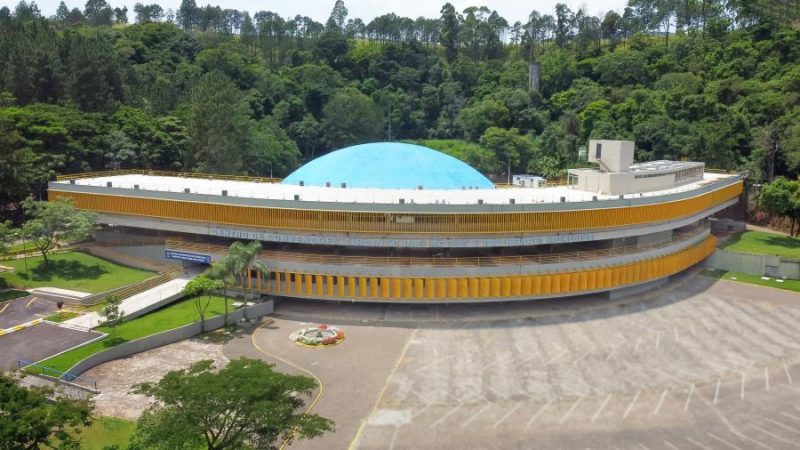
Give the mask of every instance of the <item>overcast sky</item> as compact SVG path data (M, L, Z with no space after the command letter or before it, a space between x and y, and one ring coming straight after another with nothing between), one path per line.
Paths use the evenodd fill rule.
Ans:
M511 24L518 20L523 21L531 11L535 9L543 13L552 14L556 3L561 2L566 3L573 11L587 5L588 12L595 16L613 9L621 12L627 2L626 0L490 0L484 1L450 0L460 12L468 6L483 5L496 10ZM325 23L335 0L219 0L215 1L195 0L198 5L203 6L208 3L222 7L253 12L261 10L269 10L284 16L304 15ZM414 18L419 16L438 17L441 6L447 1L415 0L344 0L351 18L358 17L367 22L377 16L391 12L404 16ZM54 14L60 0L36 0L44 15L49 16ZM158 3L166 10L170 8L177 10L181 0L138 0L145 4ZM133 6L137 0L107 0L114 8L125 4L129 10L129 19L133 20ZM82 10L86 0L64 0L69 8L78 7ZM0 0L0 5L13 9L19 0Z

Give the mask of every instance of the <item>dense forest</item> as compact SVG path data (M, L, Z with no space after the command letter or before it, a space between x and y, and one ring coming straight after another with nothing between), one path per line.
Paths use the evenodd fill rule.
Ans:
M559 3L552 12L532 11L526 21L511 23L487 7L470 7L461 11L445 3L440 17L411 19L390 13L367 22L350 17L344 2L337 0L325 24L303 16L284 17L269 11L248 12L196 5L195 0L184 0L177 11L137 3L132 13L98 0L88 0L82 9L61 3L54 17L43 17L36 4L22 1L13 9L0 8L0 204L10 207L30 193L41 194L54 174L96 170L138 168L242 174L281 177L313 157L350 144L376 140L417 141L462 158L487 173L503 179L507 169L560 178L566 168L580 164L579 151L589 137L635 139L638 160L687 159L704 161L713 168L747 170L756 181L800 173L800 7L796 0L631 0L624 11L611 11L599 18ZM540 86L530 86L529 63L540 65Z

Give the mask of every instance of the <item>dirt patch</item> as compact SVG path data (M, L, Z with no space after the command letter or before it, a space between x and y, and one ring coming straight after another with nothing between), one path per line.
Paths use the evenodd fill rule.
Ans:
M128 393L132 386L137 383L158 381L169 371L186 368L194 362L205 359L212 359L218 367L227 363L228 359L222 354L222 346L205 342L195 339L191 339L137 354L130 357L103 364L88 371L85 376L96 379L100 393L94 397L96 414L135 420L152 402L146 397Z

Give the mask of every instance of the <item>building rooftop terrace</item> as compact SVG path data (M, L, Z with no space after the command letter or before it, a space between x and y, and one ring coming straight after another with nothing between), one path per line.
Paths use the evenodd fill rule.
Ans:
M513 187L502 189L427 190L324 187L290 185L272 182L262 182L190 176L149 175L141 173L87 175L73 178L69 176L59 177L59 181L51 183L51 189L58 189L58 184L67 185L91 186L105 188L111 183L111 187L120 191L137 188L142 191L188 193L221 196L225 190L228 197L257 198L275 200L294 200L314 202L394 204L401 202L419 204L451 204L455 205L486 204L519 204L560 203L563 196L565 202L576 202L591 201L596 196L597 200L618 199L618 195L607 195L578 189L571 186L561 186L538 188ZM670 189L643 193L626 194L624 198L650 197L690 191L732 176L706 172L702 180Z

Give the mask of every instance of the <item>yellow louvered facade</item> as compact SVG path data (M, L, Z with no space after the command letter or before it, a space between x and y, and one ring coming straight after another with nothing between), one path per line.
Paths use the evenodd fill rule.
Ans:
M193 202L164 199L75 192L50 188L49 199L68 198L74 201L78 208L97 212L180 220L277 230L344 233L428 234L441 235L464 234L501 234L581 231L656 223L678 219L696 214L740 196L743 182L739 181L726 187L685 199L662 203L621 207L554 211L465 213L395 213L270 208L205 202ZM393 220L397 216L402 216L404 221Z
M273 272L271 281L257 276L245 282L250 290L281 296L363 301L411 301L430 302L498 300L581 294L587 292L610 290L663 278L681 271L700 262L714 251L717 238L710 236L702 242L686 249L665 256L608 267L598 267L586 270L532 275L509 275L503 276L400 278L396 277L348 276L315 273L311 274ZM315 284L322 282L325 286L303 284L308 283ZM295 285L284 281L295 279Z

